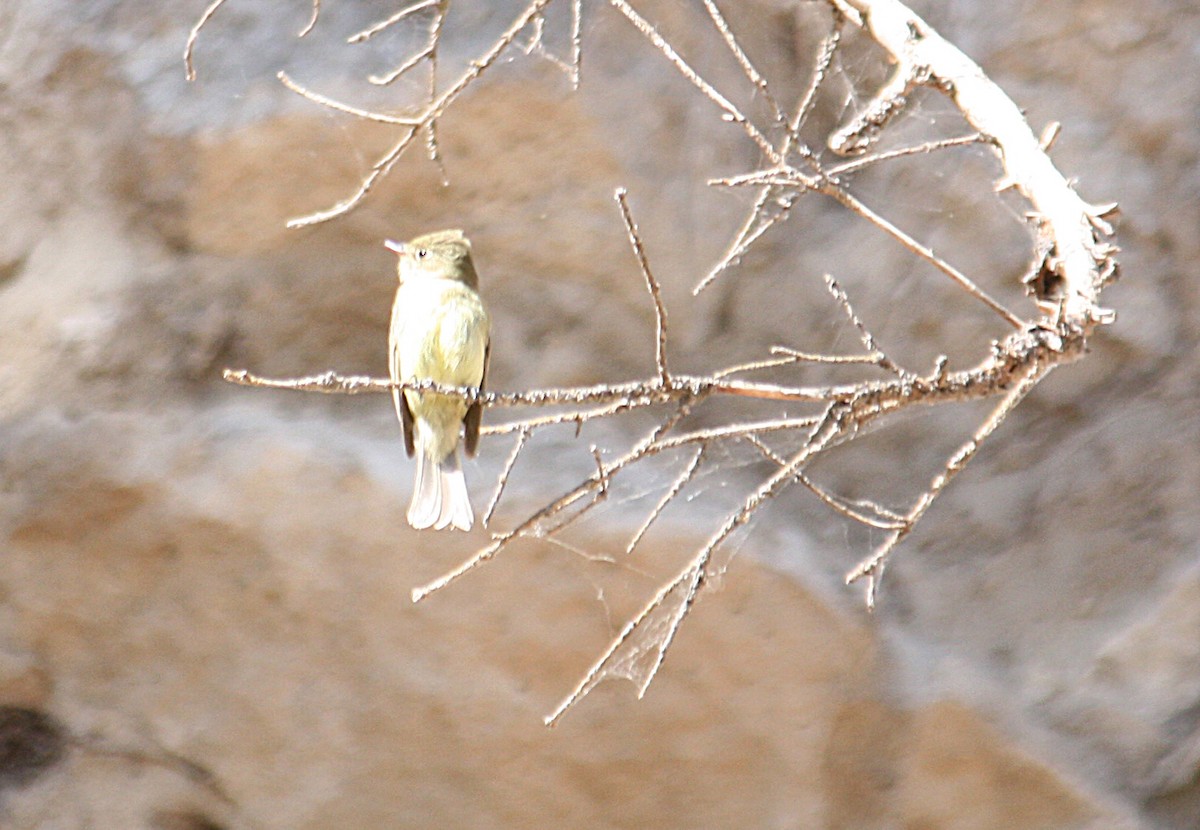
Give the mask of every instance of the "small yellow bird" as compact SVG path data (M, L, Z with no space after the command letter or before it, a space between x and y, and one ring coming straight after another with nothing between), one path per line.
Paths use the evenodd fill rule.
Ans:
M490 321L477 290L478 277L472 261L470 243L461 230L447 230L419 236L404 244L387 239L384 246L398 255L398 286L393 306L389 334L389 366L392 383L425 379L450 386L483 388L489 356ZM394 407L402 426L407 453L416 456L415 488L407 516L410 525L416 529L454 527L465 531L472 528L474 517L459 456L460 431L468 457L476 453L483 404L469 404L460 397L393 389Z

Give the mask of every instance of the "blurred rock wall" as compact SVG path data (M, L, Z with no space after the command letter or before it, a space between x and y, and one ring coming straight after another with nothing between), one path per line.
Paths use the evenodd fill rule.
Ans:
M394 3L325 0L316 30L297 42L309 4L230 0L198 40L196 84L184 83L181 49L201 2L4 0L0 19L0 826L18 828L816 828L1194 828L1200 825L1200 399L1196 357L1200 247L1200 17L1190 2L922 3L917 10L980 63L1028 113L1031 124L1064 123L1053 158L1090 201L1120 200L1123 279L1105 295L1121 319L1096 337L1088 360L1054 374L1014 415L900 550L874 616L840 578L876 541L791 495L764 513L684 627L644 700L619 683L604 684L552 731L540 723L624 622L721 517L714 506L764 470L735 455L708 481L717 501L675 506L632 558L617 554L637 520L634 497L612 504L574 550L528 543L415 607L408 593L469 555L488 537L413 533L402 520L412 476L388 400L235 389L219 380L225 366L285 377L327 371L381 375L394 276L381 240L456 225L471 233L495 325L490 385L502 390L625 379L653 372L653 315L611 195L624 185L667 300L675 367L697 372L764 355L770 345L849 352L857 341L821 288L821 273L835 273L893 354L923 371L940 352L965 366L1003 331L993 318L834 205L811 201L699 299L690 292L737 229L751 196L708 187L706 178L754 170L754 149L610 7L585 3L583 87L576 94L550 61L513 52L448 112L440 127L443 174L414 147L359 210L326 225L289 232L285 220L346 197L393 133L297 99L274 79L279 68L323 93L382 108L417 99L423 76L382 91L361 82L420 43L410 30L352 49L343 39L395 10ZM987 156L969 153L859 180L913 230L1018 309L1027 241L1017 202L991 195ZM813 475L847 496L911 500L984 410L908 420L816 465ZM721 4L780 99L793 102L807 78L821 4L757 1ZM501 526L590 470L589 439L607 449L633 433L618 425L575 440L568 430L531 445L497 516ZM646 0L636 5L748 113L763 109L695 5ZM500 32L520 3L462 3L453 7L441 58L448 79ZM818 137L883 76L877 52L851 41L810 126ZM484 503L512 441L491 440L468 471L477 503ZM954 134L953 111L930 94L897 130ZM564 50L565 15L547 18L547 47ZM670 475L652 469L636 486L662 487Z

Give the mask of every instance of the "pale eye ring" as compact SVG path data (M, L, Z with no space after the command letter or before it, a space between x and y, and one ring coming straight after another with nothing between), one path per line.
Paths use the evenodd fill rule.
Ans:
M428 253L428 249L420 248L416 253L418 258L422 259L427 257Z

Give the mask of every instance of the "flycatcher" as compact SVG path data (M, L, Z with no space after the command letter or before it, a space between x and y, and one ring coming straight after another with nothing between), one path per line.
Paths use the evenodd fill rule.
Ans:
M389 332L389 366L392 383L426 379L450 386L483 388L489 357L490 321L478 292L478 277L472 261L470 243L461 230L447 230L419 236L404 244L388 240L384 245L398 255L399 286L395 296ZM468 457L476 454L483 404L468 404L463 398L438 394L393 390L394 406L402 426L407 454L416 457L415 489L407 515L411 527L443 529L449 527L470 530L474 517L459 457L460 434Z

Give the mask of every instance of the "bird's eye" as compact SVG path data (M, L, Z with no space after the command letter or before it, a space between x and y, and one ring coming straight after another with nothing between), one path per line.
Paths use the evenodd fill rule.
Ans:
M427 257L428 253L428 249L420 248L416 253L418 258L422 259Z

